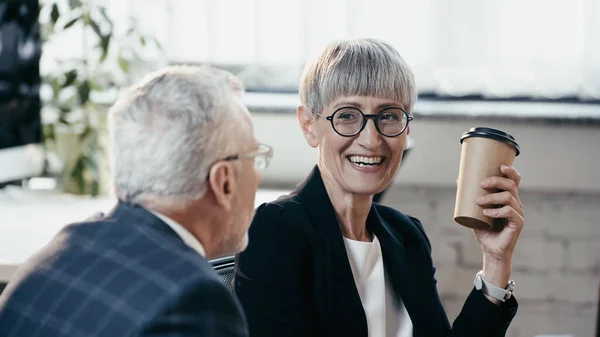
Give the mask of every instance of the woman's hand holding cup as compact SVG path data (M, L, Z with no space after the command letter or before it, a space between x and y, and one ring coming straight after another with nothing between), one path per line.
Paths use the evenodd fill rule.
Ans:
M512 266L512 257L519 236L524 226L524 210L518 191L521 178L518 172L512 167L501 165L500 170L506 177L493 176L483 179L480 183L482 188L496 192L477 197L475 202L484 208L484 215L494 219L498 223L490 229L474 229L475 235L481 247L484 258L483 276L489 281L499 287L505 287L510 277Z

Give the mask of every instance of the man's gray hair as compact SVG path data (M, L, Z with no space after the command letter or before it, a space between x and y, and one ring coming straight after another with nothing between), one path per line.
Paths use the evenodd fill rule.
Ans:
M373 39L358 39L354 40L344 40L331 43L325 49L312 63L307 64L302 77L299 90L301 104L310 109L313 114L321 113L324 108L337 99L350 96L366 96L390 99L402 102L406 111L411 112L417 98L417 91L412 71L397 51L387 43Z
M123 94L110 110L109 119L111 166L116 196L122 200L137 202L158 198L200 199L204 194L209 165L237 145L226 137L231 137L230 126L241 127L239 109L235 110L236 99L243 91L243 85L228 72L209 67L172 66L150 74Z

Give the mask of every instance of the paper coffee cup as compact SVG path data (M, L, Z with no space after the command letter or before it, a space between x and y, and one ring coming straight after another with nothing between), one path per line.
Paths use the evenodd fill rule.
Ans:
M462 146L454 217L454 221L468 228L487 229L492 227L494 219L483 215L483 207L479 206L475 201L477 197L497 192L496 190L483 189L480 185L482 179L493 176L504 176L500 170L500 165L512 166L515 158L520 152L519 146L514 137L507 133L496 129L481 127L476 127L463 134L460 140Z

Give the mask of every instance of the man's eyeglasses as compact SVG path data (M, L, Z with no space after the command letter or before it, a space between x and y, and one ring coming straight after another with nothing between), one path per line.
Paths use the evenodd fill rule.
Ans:
M260 144L257 150L250 153L244 154L238 154L229 156L221 160L230 161L242 159L247 159L254 158L254 166L258 169L263 169L267 167L273 155L273 150L271 146L264 144Z
M330 121L335 132L344 137L351 137L360 133L366 126L368 119L373 119L378 132L384 136L389 137L396 137L404 132L408 126L408 123L415 118L401 108L395 107L386 108L375 114L364 114L360 109L353 107L341 107L334 112L331 116L325 118Z

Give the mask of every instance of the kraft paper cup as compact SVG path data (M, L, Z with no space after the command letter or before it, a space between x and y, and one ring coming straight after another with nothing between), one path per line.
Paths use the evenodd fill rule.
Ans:
M484 208L478 205L475 201L477 197L497 192L497 190L483 189L480 185L480 181L490 176L503 176L500 170L500 165L512 166L515 158L520 152L519 146L513 136L505 132L495 129L483 127L476 127L463 134L460 141L462 145L454 217L454 221L461 225L469 228L484 229L491 229L495 218L486 217L483 213Z

